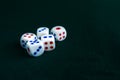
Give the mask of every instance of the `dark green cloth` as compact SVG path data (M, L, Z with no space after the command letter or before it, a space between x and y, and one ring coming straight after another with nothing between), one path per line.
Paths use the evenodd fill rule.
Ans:
M120 80L120 0L66 0L68 1L62 0L5 0L0 2L0 59L0 80ZM26 32L31 32L36 33L37 27L45 26L51 28L56 25L60 25L65 27L68 33L67 39L62 42L56 42L56 49L49 52L45 52L42 56L35 58L30 57L25 50L21 48L19 44L19 40L22 34Z

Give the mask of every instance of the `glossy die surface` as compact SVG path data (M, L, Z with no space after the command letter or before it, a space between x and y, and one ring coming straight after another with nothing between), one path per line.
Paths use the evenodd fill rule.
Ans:
M41 38L41 36L46 35L50 34L49 33L49 28L45 27L41 27L37 29L37 36L40 40Z
M28 41L32 40L33 41L37 39L37 36L33 33L25 33L21 36L20 41L20 45L24 48L26 49L26 45Z
M43 42L39 40L34 40L36 41L28 41L26 45L27 49L27 51L30 56L37 57L43 54L44 52L44 47Z
M67 36L67 32L65 28L62 26L56 26L51 29L51 34L53 34L56 40L57 41L61 41L65 40Z
M42 40L44 45L45 51L50 51L54 49L55 49L55 40L54 36L50 34L51 35L47 35L41 36L41 40Z

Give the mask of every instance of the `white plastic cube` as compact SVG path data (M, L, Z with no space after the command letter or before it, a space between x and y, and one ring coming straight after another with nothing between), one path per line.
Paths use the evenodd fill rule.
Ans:
M25 33L21 36L20 41L20 45L24 48L26 49L26 43L31 40L32 41L36 40L37 38L37 36L33 33Z
M44 47L43 42L39 40L34 40L36 41L28 41L26 47L27 47L27 51L30 56L37 57L43 54L44 52Z
M50 51L55 49L55 40L53 35L49 34L50 35L45 35L41 36L41 40L42 40L44 45L45 51Z
M37 29L37 36L39 40L41 37L41 36L46 35L50 34L49 33L49 28L45 27L41 27Z
M51 34L53 34L56 40L57 41L61 41L65 40L67 36L67 32L65 28L62 26L56 26L51 29Z

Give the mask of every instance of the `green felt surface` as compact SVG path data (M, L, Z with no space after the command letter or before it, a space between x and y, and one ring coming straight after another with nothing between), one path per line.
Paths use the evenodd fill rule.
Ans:
M0 2L0 59L0 79L3 80L120 80L120 24L120 1L116 0L66 0L68 1L60 0L5 0ZM42 56L35 58L30 57L25 50L21 48L19 44L19 40L22 34L26 32L31 32L36 33L36 29L41 26L46 26L50 28L57 25L60 25L65 27L68 33L67 39L62 42L56 42L56 50L49 52L45 52Z

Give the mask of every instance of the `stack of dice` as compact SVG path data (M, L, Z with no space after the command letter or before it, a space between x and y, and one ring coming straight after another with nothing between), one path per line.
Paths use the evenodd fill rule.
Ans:
M36 35L33 33L25 33L21 36L20 40L20 44L23 48L27 50L27 51L30 56L37 57L43 54L45 50L46 51L51 51L55 49L56 45L55 46L55 41L62 41L66 39L67 35L66 29L62 26L56 26L52 28L49 34L49 28L45 27L41 27L37 29Z

